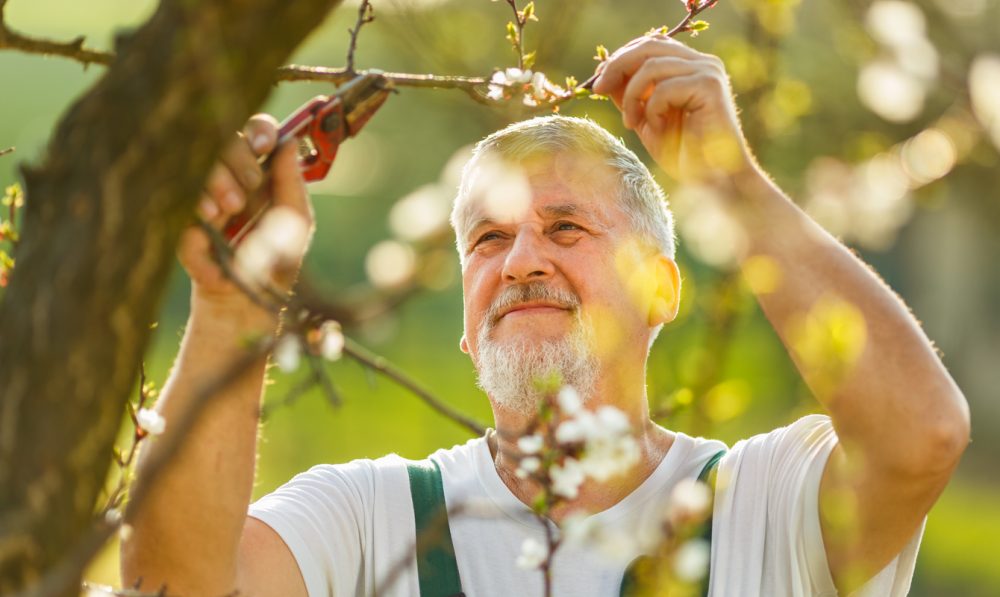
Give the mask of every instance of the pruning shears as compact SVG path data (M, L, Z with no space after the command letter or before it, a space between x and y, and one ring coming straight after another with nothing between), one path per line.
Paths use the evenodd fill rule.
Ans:
M316 96L298 108L280 124L276 147L294 139L298 140L300 151L299 164L304 180L308 182L322 180L329 172L341 143L358 133L385 101L394 88L391 81L378 71L370 71L359 75L343 85L334 94ZM226 226L225 235L233 246L250 230L265 210L265 206L252 215L237 216ZM273 153L260 157L260 164L267 170Z

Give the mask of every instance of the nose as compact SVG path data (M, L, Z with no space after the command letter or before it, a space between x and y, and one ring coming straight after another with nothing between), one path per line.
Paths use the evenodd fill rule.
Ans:
M553 273L554 269L545 245L545 238L537 231L526 226L517 231L505 259L502 275L505 282L521 283L550 277Z

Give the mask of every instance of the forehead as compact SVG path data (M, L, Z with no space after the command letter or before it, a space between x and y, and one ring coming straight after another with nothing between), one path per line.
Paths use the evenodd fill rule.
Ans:
M516 162L504 161L488 156L481 157L469 172L469 191L462 209L467 230L478 221L516 221L537 212L554 216L590 213L596 215L607 215L616 209L619 184L617 172L600 157L584 154L560 154L535 156Z

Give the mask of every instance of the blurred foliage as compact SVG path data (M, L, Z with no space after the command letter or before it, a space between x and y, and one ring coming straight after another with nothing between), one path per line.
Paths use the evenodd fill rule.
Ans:
M1000 447L997 363L1000 358L1000 283L995 264L1000 258L1000 154L988 131L1000 128L1000 87L990 60L1000 55L1000 6L988 0L931 0L872 3L859 1L802 3L796 0L725 0L704 16L712 28L687 42L726 60L753 148L774 179L823 223L858 249L919 316L972 405L974 440L955 480L931 514L917 572L913 595L1000 594L1000 577L990 555L1000 528L1000 484L992 456ZM306 266L318 287L332 297L364 299L397 282L392 270L422 258L417 292L398 308L367 318L345 332L396 363L449 402L487 423L491 414L468 359L456 348L462 332L460 271L446 240L406 232L413 227L432 231L436 225L407 217L387 218L401 197L438 212L455 187L455 156L489 132L524 115L523 106L488 110L458 91L403 90L388 102L360 136L343 147L329 179L313 186L319 228ZM727 270L725 239L711 213L691 212L679 221L684 296L679 319L664 330L649 361L649 402L664 425L691 434L711 434L729 442L774 428L817 409L743 280ZM346 403L334 411L315 389L272 416L264 430L256 495L263 494L312 464L380 456L393 451L414 459L467 438L463 429L440 417L387 380L376 378L351 361L332 364L329 373ZM376 20L360 33L356 67L418 73L484 75L518 62L504 34L510 7L485 0L374 0ZM525 49L551 81L590 77L595 44L615 48L650 28L677 23L684 7L670 0L606 3L589 0L538 0L533 10L540 21L523 30ZM17 146L16 154L0 157L0 185L18 182L17 163L36 160L61 112L102 73L67 61L0 52L0 72L10 91L3 94L0 147ZM109 49L114 31L135 25L154 9L152 0L12 0L6 21L23 32L63 39L86 34L91 45ZM818 358L831 352L849 360L863 331L851 312L831 307L803 326L803 349ZM151 380L166 378L187 310L187 282L178 269L146 365ZM356 6L347 3L300 48L294 63L342 66ZM583 99L563 104L562 113L590 116L645 155L610 104ZM280 116L329 87L312 83L280 84L263 109ZM94 566L93 579L116 583L113 547ZM275 373L267 401L278 401L299 379ZM764 263L747 281L752 285L774 283ZM823 329L837 332L827 344L814 339ZM977 83L969 85L970 68L977 58ZM654 168L667 190L671 182Z

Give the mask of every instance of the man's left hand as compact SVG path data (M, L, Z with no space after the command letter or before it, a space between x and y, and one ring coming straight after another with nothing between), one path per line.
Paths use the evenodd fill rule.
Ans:
M632 41L615 52L599 69L600 74L593 87L593 92L609 96L622 112L625 126L636 131L645 147L668 175L681 182L702 182L752 169L754 163L742 133L735 104L723 63L715 56L698 52L665 35L649 35Z

